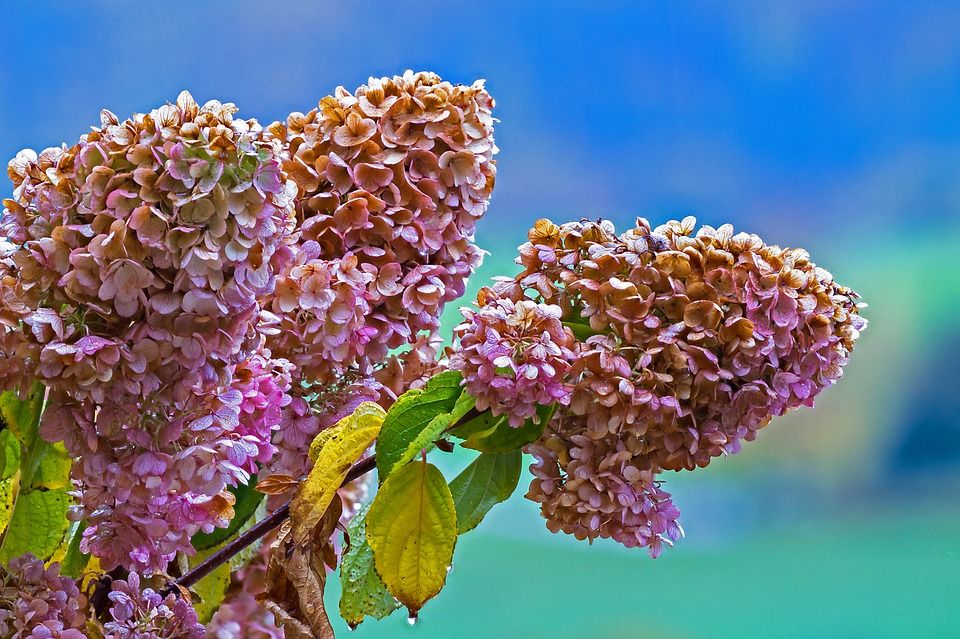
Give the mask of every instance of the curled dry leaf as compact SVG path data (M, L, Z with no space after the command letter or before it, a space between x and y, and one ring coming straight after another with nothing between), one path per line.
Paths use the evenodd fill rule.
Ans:
M256 487L257 491L267 495L278 495L286 493L296 488L300 483L299 479L290 475L280 474L275 474L267 477L260 481Z
M324 606L323 597L326 579L327 565L336 566L336 556L330 539L335 530L343 508L339 498L335 498L310 536L301 543L294 542L290 523L285 523L272 547L267 568L265 591L259 598L276 617L278 625L282 627L287 639L333 639L334 633Z

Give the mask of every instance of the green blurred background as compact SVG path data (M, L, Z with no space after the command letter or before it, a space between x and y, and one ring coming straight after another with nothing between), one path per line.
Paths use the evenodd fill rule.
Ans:
M656 223L691 213L712 226L729 221L776 244L805 246L819 263L863 295L870 324L841 383L821 396L816 407L776 421L740 454L697 472L666 476L688 537L656 560L605 542L589 546L547 532L534 504L517 495L459 543L447 587L410 629L402 615L364 625L351 636L430 638L641 638L812 637L845 638L960 637L960 322L960 7L956 2L746 1L733 3L604 1L592 3L308 2L37 2L6 5L0 49L0 156L70 141L96 123L103 106L123 115L152 108L188 87L198 98L237 102L243 115L269 121L310 107L340 83L352 88L369 76L429 68L458 83L484 76L498 102L499 186L477 239L491 253L471 289L511 270L516 247L535 218L609 217L622 227L641 214ZM458 319L452 308L443 318L448 330ZM330 585L329 605L336 607L336 584ZM445 459L451 470L466 460Z

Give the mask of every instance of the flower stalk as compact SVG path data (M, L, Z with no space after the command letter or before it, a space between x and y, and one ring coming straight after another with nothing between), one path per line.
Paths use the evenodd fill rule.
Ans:
M165 589L164 594L174 592L181 588L190 588L221 565L250 545L280 526L289 517L291 501L288 501L269 515L238 536L193 568L175 580ZM376 455L370 455L360 460L350 468L341 484L341 488L372 471L376 466ZM472 408L456 422L447 427L447 431L479 417L483 412ZM452 451L452 446L438 446L439 449L448 452Z
M247 547L278 527L289 517L290 509L290 500L262 520L235 538L202 562L171 583L166 590L171 593L179 588L190 588L211 572ZM373 470L376 466L376 458L374 454L359 461L351 467L341 485L344 486Z

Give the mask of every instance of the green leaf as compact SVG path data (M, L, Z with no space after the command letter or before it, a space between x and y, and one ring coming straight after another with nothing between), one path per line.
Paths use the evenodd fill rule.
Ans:
M5 429L0 432L0 480L5 480L13 476L19 468L20 464L20 446L19 442L10 430Z
M458 397L453 409L451 412L452 422L456 423L476 407L476 398L465 392L461 392L461 395Z
M90 555L81 551L80 546L84 530L88 527L85 520L71 524L68 534L70 539L66 553L61 563L61 573L74 579L79 578L86 568L89 562Z
M6 428L10 430L25 448L30 448L37 439L38 427L46 389L41 383L35 382L32 387L25 401L21 401L15 391L7 391L0 394L0 418Z
M71 501L64 488L54 490L37 490L20 494L16 501L15 508L0 549L0 563L6 563L12 558L28 552L43 560L47 560L59 547L69 525L66 514Z
M412 390L400 396L388 412L376 445L377 466L379 479L382 484L396 467L398 461L404 456L410 445L424 429L428 427L433 419L440 415L453 412L462 393L461 383L462 377L458 371L445 371L431 378L422 390Z
M65 516L71 501L68 494L71 459L62 445L51 445L40 438L38 433L45 393L43 385L35 382L24 402L13 392L0 393L0 418L19 443L19 469L5 481L10 483L3 491L2 501L12 509L0 548L0 562L4 562L27 551L46 561L56 552L64 552L62 547L69 524ZM4 452L5 464L8 456ZM10 497L5 496L8 488Z
M522 455L519 450L499 454L481 453L466 469L449 483L456 510L458 530L459 534L467 533L478 525L493 506L507 500L515 491L521 473Z
M331 429L335 432L324 435L324 443L308 476L295 495L290 508L293 538L298 543L302 542L321 520L350 468L370 446L381 431L385 414L380 406L371 402L362 402L353 413L342 419Z
M482 432L469 437L462 445L467 448L489 453L503 453L521 449L524 446L538 439L544 430L545 422L537 422L530 419L518 428L514 428L509 425L508 421L503 419L491 430Z
M222 602L230 585L231 575L231 564L227 562L220 565L209 574L204 577L190 589L196 596L192 603L201 623L207 624ZM189 558L188 563L191 568L197 565L220 548L215 547L198 553L194 556Z
M428 452L434 448L437 440L441 439L450 425L455 423L475 407L475 398L466 393L462 393L456 402L451 412L438 415L432 419L424 429L419 432L392 468L390 472L395 472L399 467L408 463L420 455L421 451Z
M374 567L374 553L366 538L366 517L370 505L366 505L358 512L348 526L349 547L342 557L340 568L341 589L340 612L342 617L350 626L355 628L368 616L378 619L383 619L397 609L399 605L381 580Z
M36 451L36 463L29 485L24 483L21 488L22 492L37 489L45 490L66 488L70 488L70 474L72 459L61 441L51 445L39 439L32 445Z
M366 538L373 550L376 571L391 593L414 614L443 588L452 557L457 535L456 510L450 490L441 472L433 465L423 461L406 465L390 476L375 497L367 517Z
M470 420L458 426L450 431L451 435L463 439L467 439L478 434L491 432L499 423L506 420L506 416L494 416L489 410L484 412Z
M230 492L234 494L236 501L234 505L234 517L226 528L218 528L209 533L197 532L191 539L192 546L198 551L203 551L217 546L234 536L254 514L266 495L255 490L257 476L252 476L247 484L229 488Z
M452 421L452 415L449 413L443 413L433 418L422 431L419 432L401 456L393 466L390 472L395 472L400 467L408 463L420 455L421 451L428 452L435 446L435 441L440 438Z

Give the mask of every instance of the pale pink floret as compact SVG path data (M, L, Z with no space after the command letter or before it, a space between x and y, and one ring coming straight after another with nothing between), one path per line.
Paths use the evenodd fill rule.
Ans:
M510 425L518 427L535 415L537 406L569 403L570 389L564 378L571 365L573 337L560 323L561 309L552 305L535 303L529 300L495 299L492 291L486 289L480 293L480 306L478 310L463 309L465 321L454 330L459 343L450 360L450 368L463 372L465 388L475 398L478 410L491 410L494 415L507 415Z
M60 575L60 564L55 562L48 567L30 553L10 559L6 567L0 566L0 636L28 639L87 639L83 630L86 622L86 598L81 594L75 580Z

